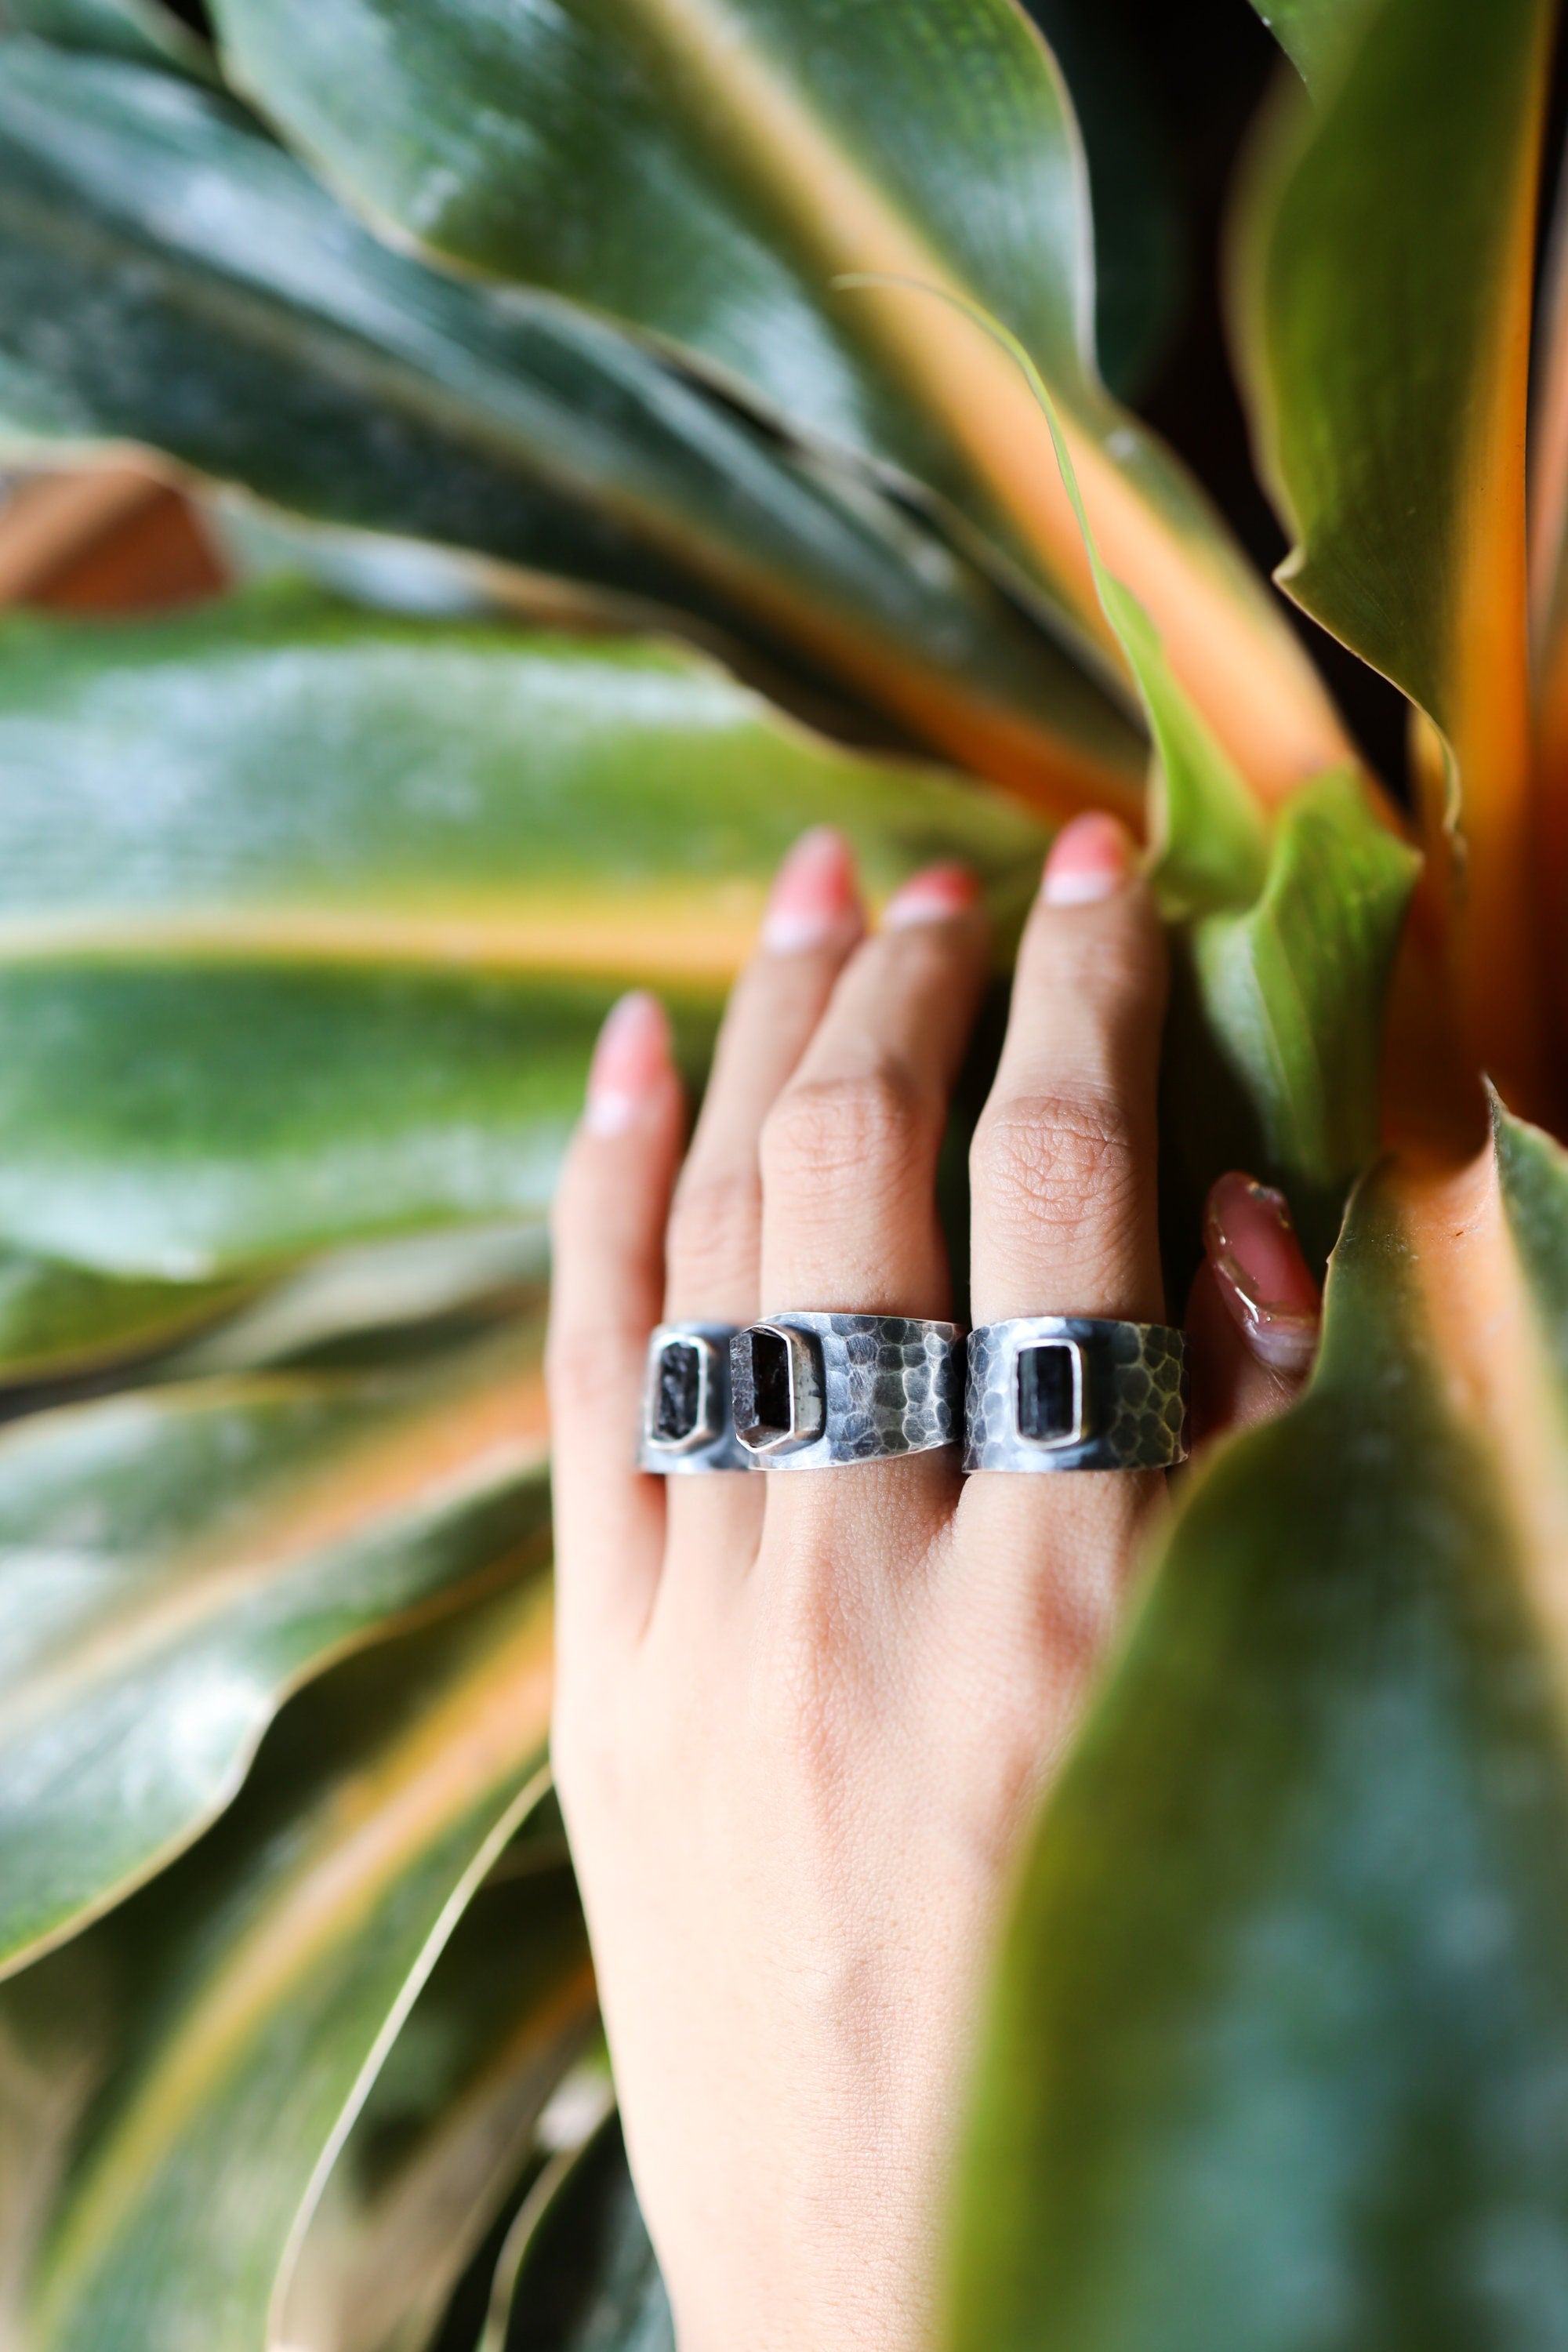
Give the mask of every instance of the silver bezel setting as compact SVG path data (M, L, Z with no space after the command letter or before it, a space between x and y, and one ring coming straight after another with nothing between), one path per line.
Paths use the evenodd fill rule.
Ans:
M818 1349L812 1336L786 1324L763 1321L747 1328L749 1331L763 1332L784 1342L786 1351L791 1420L789 1429L763 1438L750 1437L737 1424L736 1440L749 1453L763 1460L773 1459L816 1442L822 1435L825 1423L825 1402ZM731 1370L731 1395L734 1391L734 1377Z
M665 1327L657 1329L650 1339L644 1381L642 1444L645 1454L679 1459L711 1444L721 1433L718 1411L721 1384L718 1374L718 1349L712 1339L689 1327ZM698 1360L697 1415L692 1430L681 1438L668 1438L658 1433L658 1421L661 1371L665 1354L674 1346L693 1349Z
M1016 1443L1044 1453L1081 1445L1088 1435L1084 1354L1080 1342L1055 1329L1034 1333L1026 1322L1009 1335L1005 1376L1013 1417L1013 1434ZM1026 1433L1022 1425L1021 1370L1024 1356L1047 1347L1067 1351L1072 1365L1073 1402L1072 1424L1067 1432L1049 1437L1036 1437Z

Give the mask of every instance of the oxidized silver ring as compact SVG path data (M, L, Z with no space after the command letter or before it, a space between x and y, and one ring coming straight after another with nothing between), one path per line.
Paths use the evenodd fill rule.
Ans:
M1184 1333L1166 1327L1074 1316L1044 1316L997 1322L973 1331L968 1344L963 1469L1042 1472L1160 1469L1180 1463L1187 1454L1188 1348Z
M667 1475L752 1470L758 1466L752 1456L737 1444L731 1414L730 1348L736 1328L733 1324L689 1321L662 1324L651 1334L647 1358L638 1466L645 1471Z
M963 1373L960 1328L952 1324L902 1317L790 1310L737 1332L731 1344L731 1390L737 1441L767 1470L795 1470L840 1466L955 1444L960 1437Z

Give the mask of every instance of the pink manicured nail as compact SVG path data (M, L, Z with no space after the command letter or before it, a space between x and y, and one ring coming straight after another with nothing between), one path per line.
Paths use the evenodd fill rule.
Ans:
M1234 1171L1219 1178L1209 1192L1205 1218L1205 1246L1221 1294L1257 1358L1276 1369L1294 1372L1308 1370L1317 1349L1321 1315L1320 1291L1302 1255L1283 1194Z
M656 998L640 990L622 997L607 1015L595 1045L588 1079L584 1125L595 1136L607 1137L622 1133L635 1121L670 1066L670 1033L667 1014Z
M955 862L943 862L921 870L903 884L888 904L881 919L884 929L899 929L950 919L971 910L978 903L981 888L971 869Z
M794 845L777 875L767 905L762 935L764 947L771 952L797 952L821 944L843 927L847 919L859 911L853 851L841 835L829 826L810 829Z
M1100 813L1089 813L1073 819L1058 835L1047 859L1041 882L1041 897L1048 906L1065 908L1100 901L1116 893L1132 874L1137 848L1130 834L1114 817Z

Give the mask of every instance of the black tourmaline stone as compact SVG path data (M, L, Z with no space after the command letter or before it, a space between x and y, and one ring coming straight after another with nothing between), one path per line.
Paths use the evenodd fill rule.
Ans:
M660 1353L656 1424L657 1437L668 1444L679 1444L690 1436L698 1426L700 1383L700 1368L698 1349L689 1341L668 1342Z
M786 1340L774 1332L753 1327L736 1335L731 1347L731 1384L735 1428L743 1438L755 1445L788 1433L793 1426L789 1349Z
M1059 1442L1075 1434L1074 1363L1072 1348L1063 1342L1050 1342L1021 1350L1018 1360L1018 1428L1023 1438L1040 1443Z

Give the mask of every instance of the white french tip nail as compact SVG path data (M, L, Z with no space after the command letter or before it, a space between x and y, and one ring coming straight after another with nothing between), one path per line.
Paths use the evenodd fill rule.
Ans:
M607 1090L595 1095L586 1104L584 1123L587 1132L597 1138L613 1138L625 1132L635 1123L645 1098L637 1095L615 1090Z
M762 944L766 951L772 953L798 953L821 946L831 937L841 919L794 913L786 909L767 917L763 929Z
M1067 908L1100 902L1111 897L1121 887L1125 877L1102 871L1089 870L1076 872L1069 870L1058 875L1047 877L1041 889L1043 903L1053 908Z

